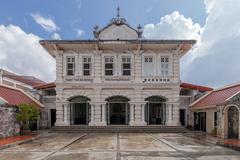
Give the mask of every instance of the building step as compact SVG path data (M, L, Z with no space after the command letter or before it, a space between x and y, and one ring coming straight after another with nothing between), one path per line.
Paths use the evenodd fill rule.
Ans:
M154 133L182 133L186 132L186 129L182 126L53 126L55 127L51 128L49 132L62 133L131 133L129 132L134 133L132 132L139 133L143 132Z

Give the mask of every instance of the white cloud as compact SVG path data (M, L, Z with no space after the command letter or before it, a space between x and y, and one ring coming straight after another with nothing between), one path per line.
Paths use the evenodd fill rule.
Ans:
M208 14L207 20L202 33L201 34L201 40L202 44L193 52L188 54L182 61L182 79L195 83L213 86L213 87L217 87L236 82L240 82L240 62L239 64L240 56L239 52L240 50L240 20L239 22L240 9L239 0L205 0L206 7Z
M39 43L40 38L33 34L29 33L25 33L20 27L12 25L7 26L1 25L0 26L0 67L8 70L13 71L19 74L35 76L46 81L51 81L55 80L55 60L43 49Z
M149 39L197 39L198 41L199 37L199 34L201 30L201 28L199 24L197 23L192 23L194 22L190 19L192 18L186 18L182 15L178 14L180 13L176 11L169 15L167 15L161 18L159 23L155 24L148 24L144 26L144 31L143 33L144 37L148 38Z
M75 29L77 33L77 36L80 37L84 34L84 31L80 29Z
M61 38L60 34L59 34L55 32L55 33L52 34L51 38L55 40L61 40Z
M37 24L38 24L47 31L50 32L55 32L61 29L60 28L60 27L57 26L53 19L45 17L44 18L41 14L37 13L32 13L31 15Z
M240 9L239 0L204 0L206 11L208 14L205 25L201 28L198 24L194 24L190 18L186 18L177 12L171 14L163 17L159 23L155 25L151 24L144 26L144 34L146 38L161 39L198 39L200 41L194 50L190 52L181 59L181 79L184 81L204 85L208 85L214 87L218 87L240 81L240 62L239 64L240 56L239 52L240 50L240 20L239 22Z

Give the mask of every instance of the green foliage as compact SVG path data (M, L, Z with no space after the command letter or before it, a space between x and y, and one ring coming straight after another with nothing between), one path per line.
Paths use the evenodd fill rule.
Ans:
M21 125L21 129L26 130L28 130L31 125L31 124L36 123L39 116L39 112L36 107L35 107L31 105L26 104L22 104L20 105L19 106L19 111L16 116L17 121L19 121Z

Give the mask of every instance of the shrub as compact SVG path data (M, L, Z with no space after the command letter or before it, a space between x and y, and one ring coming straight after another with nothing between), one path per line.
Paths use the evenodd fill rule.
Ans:
M28 104L23 104L19 105L19 111L16 115L16 120L20 122L21 128L23 130L29 130L31 125L34 123L36 123L39 116L39 112L36 107Z

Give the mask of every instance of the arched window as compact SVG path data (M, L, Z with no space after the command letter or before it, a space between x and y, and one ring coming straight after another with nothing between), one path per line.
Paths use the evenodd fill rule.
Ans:
M69 101L75 103L85 103L91 100L90 99L90 98L83 96L75 96L77 97L70 98Z
M130 101L130 99L126 97L120 96L113 96L108 98L107 97L106 101L111 102L126 102Z
M146 97L145 101L152 102L166 102L167 99L163 97L159 96L151 96L147 98Z

